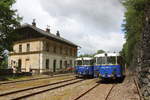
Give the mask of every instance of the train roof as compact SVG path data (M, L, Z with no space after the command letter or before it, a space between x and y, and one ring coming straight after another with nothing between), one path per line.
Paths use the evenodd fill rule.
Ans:
M98 54L93 57L105 57L106 54L108 55L106 56L111 56L111 57L115 56L119 56L119 53L102 53L103 54Z
M93 57L104 57L105 55L105 53L101 53L103 54L97 54Z
M76 60L92 60L94 58L88 57L78 57L80 58L76 58Z

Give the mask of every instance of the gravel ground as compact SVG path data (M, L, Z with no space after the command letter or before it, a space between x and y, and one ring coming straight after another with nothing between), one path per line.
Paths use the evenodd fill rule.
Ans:
M57 82L57 81L66 79L75 77L72 75L70 76L65 76L59 77L55 77L47 79L34 80L25 82L17 83L6 84L0 85L0 93L11 91L20 89L30 87L41 85L48 84L53 82Z
M88 80L82 81L82 82L67 86L63 88L61 88L51 91L46 92L39 95L35 95L34 97L31 97L23 100L71 100L79 95L85 91L89 88L93 86L95 83L97 79L90 79Z
M108 100L140 100L140 99L137 88L136 87L134 82L133 77L130 76L130 77L125 78L124 82L120 84L117 84L112 91L110 96L109 96Z
M90 88L94 86L99 79L87 79L89 80L82 81L82 82L71 85L61 88L51 91L50 91L37 95L24 99L25 100L72 100L89 89ZM111 93L108 98L108 100L140 100L140 98L134 82L133 77L129 76L128 77L127 76L123 82L124 83L119 83L115 86L111 92ZM87 94L79 99L80 100L105 100L106 97L109 91L113 85L112 83L101 83L99 82L100 85L99 86L95 88ZM53 79L50 81L54 82L54 80L58 80L62 78L58 77ZM36 83L40 84L42 83L38 82ZM0 88L1 90L1 85Z
M65 75L67 74L59 74L51 76L49 75L44 75L40 74L42 75L35 75L29 76L25 76L14 79L7 80L5 81L1 81L0 79L0 84L6 82L17 81L26 80L38 78L51 77L55 76L54 77L56 76ZM66 75L73 75L73 73L69 73Z
M112 84L100 84L99 86L94 89L84 96L79 99L80 100L105 100L106 97L108 93L112 86Z
M33 93L38 92L52 88L62 85L69 83L75 82L80 80L82 79L76 79L78 80L74 80L63 83L61 83L53 85L40 88L36 89L29 90L18 93L6 96L2 97L0 97L0 100L10 100L15 98L18 97L26 95ZM39 98L36 98L36 100L39 100ZM29 100L31 100L30 98ZM40 100L42 100L41 98Z

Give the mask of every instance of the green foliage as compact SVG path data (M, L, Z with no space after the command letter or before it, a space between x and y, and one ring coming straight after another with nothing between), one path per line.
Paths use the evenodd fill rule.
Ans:
M104 50L98 50L96 54L106 53L105 52Z
M6 69L8 66L8 56L4 56L3 60L1 62L0 69Z
M93 57L93 54L83 54L82 56L82 54L78 57Z
M143 29L144 15L145 8L148 2L150 2L149 0L125 0L123 3L124 7L125 5L126 10L125 14L125 18L124 23L126 23L122 25L124 29L125 34L126 42L123 47L122 51L122 55L123 55L125 59L127 64L130 65L130 64L132 60L134 55L133 54L135 46L139 41L140 43L142 30Z
M16 38L16 33L15 35L14 29L20 25L20 23L19 23L21 19L21 17L20 17L16 14L16 10L12 9L12 6L15 2L15 0L0 0L0 56L4 56L2 55L3 53L3 51L7 49L7 50L11 50L12 48L11 46L13 42ZM2 63L2 61L0 61L0 66Z
M104 53L106 52L103 50L97 50L97 52L93 54L86 54L78 56L80 57L94 57L94 55Z

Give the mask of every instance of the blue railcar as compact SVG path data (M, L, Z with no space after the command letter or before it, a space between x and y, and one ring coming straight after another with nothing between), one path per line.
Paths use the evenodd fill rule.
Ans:
M94 73L93 69L94 71L93 58L87 57L83 57L81 58L77 58L76 61L75 72L77 76L78 77L82 77L89 76L93 77Z
M120 79L124 77L125 67L123 65L121 57L119 54L120 53L105 53L101 54L98 54L94 56L96 61L94 68L94 76L99 77L101 77L103 79L110 79L108 78Z

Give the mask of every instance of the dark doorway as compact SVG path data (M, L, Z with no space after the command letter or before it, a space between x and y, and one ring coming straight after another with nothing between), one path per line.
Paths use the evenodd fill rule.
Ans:
M56 72L56 60L54 60L53 63L53 72Z
M60 60L60 69L62 69L62 60Z
M18 61L18 66L17 71L21 72L21 70L22 62L20 58Z
M46 69L49 69L49 59L46 59Z
M68 66L67 65L67 61L64 61L64 65L66 69Z

